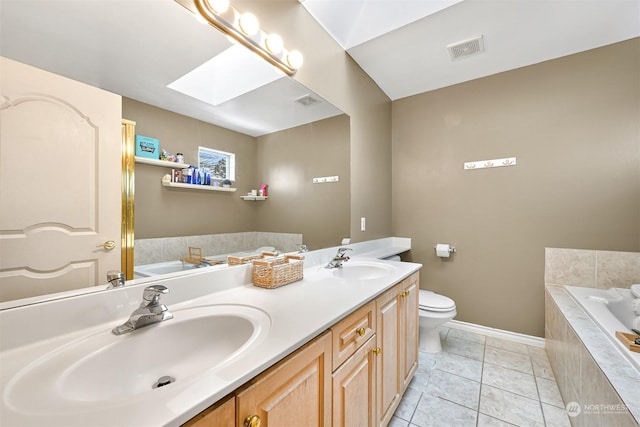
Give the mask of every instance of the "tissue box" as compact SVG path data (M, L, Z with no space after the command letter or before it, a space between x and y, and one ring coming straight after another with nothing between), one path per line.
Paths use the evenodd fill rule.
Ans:
M135 135L135 156L150 158L155 159L159 159L160 157L159 140L154 138L149 137L140 135Z

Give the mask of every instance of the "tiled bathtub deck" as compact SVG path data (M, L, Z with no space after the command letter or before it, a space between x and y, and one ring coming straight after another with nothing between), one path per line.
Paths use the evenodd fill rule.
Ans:
M443 353L432 355L421 351L418 370L389 426L393 427L514 426L543 426L556 427L571 426L552 371L544 349L451 328L440 328L443 342Z

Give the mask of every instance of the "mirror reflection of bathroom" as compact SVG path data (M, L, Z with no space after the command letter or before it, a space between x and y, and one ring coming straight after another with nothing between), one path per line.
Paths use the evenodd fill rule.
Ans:
M175 1L143 2L92 2L79 7L77 2L40 3L40 12L48 17L43 23L33 17L30 2L3 1L3 31L2 54L21 62L121 95L121 117L130 125L130 150L134 150L135 136L158 141L158 150L176 156L180 152L183 163L197 165L199 147L233 153L236 164L235 175L229 185L234 193L177 189L160 185L163 178L172 168L136 161L131 170L131 185L122 189L128 248L121 267L128 279L216 265L216 269L227 256L251 256L272 248L280 253L298 251L301 244L314 250L337 245L350 231L350 118L337 107L298 81L272 68L256 55L244 53L238 59L238 47L214 27L198 24L191 12ZM81 268L63 272L52 283L3 288L1 302L79 289L81 293L104 288L108 271L117 268L118 257L109 267ZM120 250L119 230L103 234L91 247L109 242L117 244L111 255ZM272 196L264 200L240 198L266 185ZM330 185L312 185L313 177L340 176L340 181ZM188 263L190 247L200 249L205 263ZM57 156L71 159L75 156L64 152L62 141L57 146ZM49 193L68 192L70 187L52 186ZM61 211L74 205L74 201L61 198ZM49 209L24 206L24 210L48 212L53 202L48 201ZM141 33L137 29L143 21L156 22ZM33 157L34 153L7 153L16 158ZM128 46L127 63L122 62L122 46ZM12 191L33 193L32 189L15 187ZM332 150L334 159L322 155L322 150ZM54 269L69 262L50 261ZM51 220L43 217L33 220L40 224ZM99 162L108 161L105 153L100 153ZM120 216L120 210L113 208L109 214ZM86 45L94 46L87 59ZM215 77L202 79L203 71ZM64 36L59 33L59 27L68 29ZM213 180L222 187L224 180ZM78 173L91 173L81 168ZM44 173L55 176L54 170Z

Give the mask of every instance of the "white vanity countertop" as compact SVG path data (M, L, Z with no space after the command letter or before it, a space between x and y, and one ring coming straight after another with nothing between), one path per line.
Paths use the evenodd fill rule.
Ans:
M276 289L264 289L246 283L250 266L231 267L229 271L244 274L244 285L231 286L193 299L171 301L170 297L179 298L186 280L201 280L207 277L207 273L182 277L170 277L160 281L171 290L165 301L171 311L196 306L226 304L247 305L259 308L269 316L271 325L264 338L230 364L219 370L178 380L169 386L144 392L125 399L95 402L73 402L72 411L59 410L45 411L39 409L37 399L33 401L33 410L26 411L7 403L6 391L18 372L44 355L63 344L100 331L109 330L127 319L120 317L106 324L100 323L82 330L71 331L55 337L16 344L6 339L12 349L0 352L0 380L3 392L0 422L3 426L103 426L177 426L183 423L303 345L358 307L369 301L421 268L421 264L377 260L360 255L353 259L354 263L369 260L392 264L396 269L390 275L377 279L347 281L334 279L316 264L305 269L305 279ZM113 360L111 366L103 366L117 377L120 360ZM128 292L141 293L142 287L138 286ZM129 306L117 313L128 313ZM133 333L145 334L142 329ZM160 323L149 327L162 327ZM41 318L37 322L47 321Z

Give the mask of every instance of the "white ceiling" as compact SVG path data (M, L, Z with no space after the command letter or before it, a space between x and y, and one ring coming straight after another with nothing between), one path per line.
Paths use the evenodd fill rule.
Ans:
M179 79L230 47L228 39L210 26L195 24L193 15L173 0L0 0L0 54L137 100L253 136L257 136L340 114L339 110L289 77L272 77L272 82L254 89L237 89L241 95L226 101L210 101L208 88L194 90L190 83L179 89L187 94L167 87ZM303 0L302 4L393 100L640 36L640 0ZM451 62L446 45L483 34L486 51L482 54ZM307 108L293 101L310 94L322 101ZM230 85L241 81L236 71L233 76L213 85Z
M303 5L393 101L394 100L591 49L640 36L640 0L466 0L462 1L428 0L301 0ZM446 46L481 35L484 37L485 53L454 61L451 60Z
M186 94L167 86L233 46L222 33L210 26L198 23L191 12L172 0L0 0L0 55L25 63L146 103L253 136L258 136L341 114L341 111L299 83L281 73L268 78L269 83L255 88L244 89L237 84L248 82L251 73L237 73L218 82L212 78L196 91L185 89ZM232 89L241 95L215 105L207 96L217 86ZM246 69L258 74L264 70L266 62L255 55L249 55L244 63L254 61L254 65L246 65ZM294 101L308 95L322 101L307 107Z

